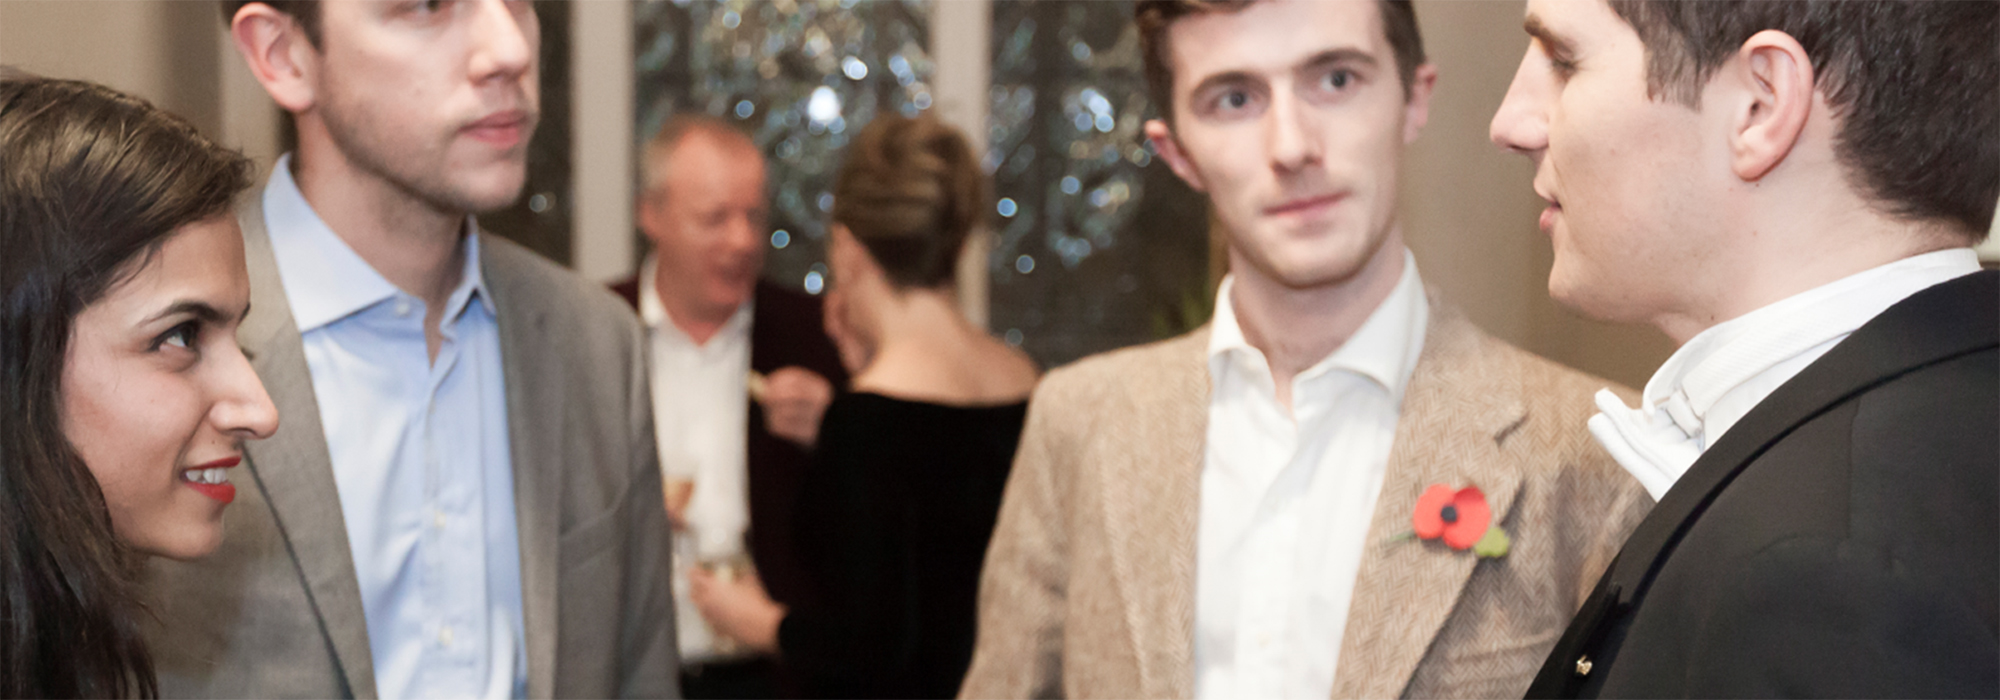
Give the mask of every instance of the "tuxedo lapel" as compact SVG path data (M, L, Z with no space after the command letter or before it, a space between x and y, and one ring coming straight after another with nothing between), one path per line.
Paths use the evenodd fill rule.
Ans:
M1796 427L1834 405L1890 379L1931 364L1995 346L2000 320L2000 272L1984 271L1942 283L1910 297L1876 317L1762 401L1695 462L1628 539L1607 579L1619 587L1621 605L1628 605L1643 594L1652 576L1703 509L1752 461Z
M328 449L302 341L282 285L264 217L261 191L248 196L239 210L252 293L251 312L239 328L239 340L253 357L252 363L281 416L279 429L271 438L245 443L250 471L287 544L350 693L359 699L377 695L362 600Z
M1172 361L1146 380L1154 386L1113 389L1133 392L1130 442L1105 454L1110 461L1101 471L1106 534L1115 578L1122 593L1123 615L1133 636L1140 686L1138 695L1148 697L1191 697L1193 690L1193 658L1197 527L1200 507L1199 491L1207 423L1209 384L1205 354L1208 334L1206 328L1179 339Z
M1527 692L1527 697L1577 697L1589 683L1602 683L1611 670L1599 670L1593 678L1575 673L1582 659L1611 653L1615 664L1617 647L1601 648L1610 632L1630 618L1652 580L1687 531L1736 476L1796 428L1842 402L1911 371L2000 345L2000 273L1989 269L1928 288L1885 310L1760 402L1691 466L1632 533L1576 618L1557 643Z
M1420 358L1406 390L1393 447L1358 573L1336 673L1334 697L1399 697L1449 616L1479 560L1471 551L1453 550L1439 542L1408 539L1416 498L1431 485L1476 486L1484 493L1492 509L1492 522L1512 532L1508 519L1524 472L1507 439L1532 417L1527 414L1517 386L1500 380L1514 376L1475 327L1433 297L1431 318Z
M546 370L561 365L552 354L562 340L548 333L548 310L541 300L515 291L511 283L518 277L507 268L509 257L496 250L500 247L482 240L482 272L493 299L500 340L521 555L524 627L528 665L528 697L538 699L553 697L558 631L558 550L562 504L563 447L555 436L572 434L566 427L543 425L570 419L560 376Z

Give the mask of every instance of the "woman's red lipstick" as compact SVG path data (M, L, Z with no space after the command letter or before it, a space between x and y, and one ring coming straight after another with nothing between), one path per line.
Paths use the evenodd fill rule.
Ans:
M189 487L225 505L233 502L236 494L236 486L228 482L223 470L237 466L241 461L240 456L232 456L213 461L181 471L182 482Z

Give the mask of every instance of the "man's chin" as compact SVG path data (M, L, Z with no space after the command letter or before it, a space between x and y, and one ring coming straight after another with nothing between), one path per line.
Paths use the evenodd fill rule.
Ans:
M504 209L518 201L525 183L525 172L517 175L474 179L469 178L459 183L444 199L443 204L469 214L485 214Z
M1631 304L1617 295L1615 285L1586 279L1582 276L1565 272L1560 266L1552 270L1548 283L1548 292L1552 300L1569 311L1592 321L1616 324L1635 324L1645 322L1645 318L1630 308Z

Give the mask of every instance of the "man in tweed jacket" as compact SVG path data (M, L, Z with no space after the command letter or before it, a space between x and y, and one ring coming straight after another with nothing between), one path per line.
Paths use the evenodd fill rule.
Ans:
M1147 124L1148 137L1178 175L1209 196L1227 239L1231 275L1220 285L1213 322L1187 336L1084 360L1048 375L1036 394L988 557L981 592L978 646L961 695L968 697L1496 697L1520 694L1624 537L1652 504L1642 488L1596 447L1585 428L1593 393L1606 384L1491 339L1424 289L1395 217L1401 150L1422 130L1436 73L1425 61L1408 1L1365 2L1147 0L1137 10L1148 73L1166 119Z

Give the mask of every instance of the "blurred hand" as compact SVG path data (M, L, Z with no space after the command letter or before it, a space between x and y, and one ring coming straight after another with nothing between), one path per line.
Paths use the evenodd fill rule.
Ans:
M690 596L700 613L717 632L759 651L774 654L777 650L776 637L778 628L786 612L786 608L770 599L754 573L732 579L718 576L701 566L689 570Z
M694 486L693 480L682 478L668 478L663 481L665 505L670 524L675 531L686 531L686 509L691 499Z
M872 361L873 352L854 330L847 316L847 307L845 296L838 284L828 290L823 303L823 323L826 334L833 341L843 366L851 376L860 374Z
M816 444L821 419L833 396L833 387L827 379L818 374L800 367L783 367L765 376L763 393L758 400L763 405L766 428L772 434L809 449Z

